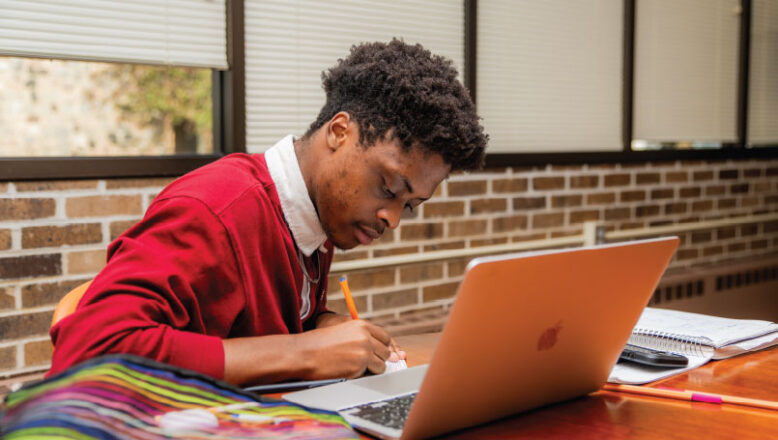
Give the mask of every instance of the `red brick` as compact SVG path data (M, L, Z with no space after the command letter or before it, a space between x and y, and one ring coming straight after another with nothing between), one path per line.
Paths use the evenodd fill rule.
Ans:
M6 279L24 278L59 275L62 273L61 254L52 254L24 256L0 258L0 280Z
M498 193L508 193L523 192L527 191L528 187L528 178L513 178L511 179L496 179L492 181L492 188L493 192Z
M352 291L360 291L375 287L384 287L394 285L395 275L395 268L383 269L373 270L351 273L348 276L349 287L350 287Z
M742 197L740 200L740 204L741 208L745 208L758 206L760 200L758 196L750 196L748 197Z
M606 187L621 186L625 186L631 184L631 174L610 174L609 175L605 175L604 180L604 186Z
M45 365L51 361L52 355L52 346L49 340L29 342L24 345L24 362L25 366Z
M27 285L23 286L21 290L22 308L29 308L57 304L62 297L71 290L89 280L87 277L79 280L72 280L49 283L43 283Z
M638 173L636 176L636 183L639 185L651 184L655 184L660 182L660 174L655 172L650 172L646 173Z
M574 211L570 213L570 223L572 224L581 223L585 221L590 221L599 220L600 216L600 212L597 210L584 210L580 211Z
M771 192L771 182L763 181L759 182L757 182L752 185L752 192L757 193Z
M73 274L97 273L105 266L106 260L106 252L103 248L99 250L94 250L75 252L71 252L67 255L68 261L68 273Z
M626 207L618 207L616 208L609 208L605 209L605 213L604 217L606 221L619 220L623 220L631 218L631 209Z
M454 221L448 224L448 237L456 237L476 235L485 233L488 225L487 220L477 219L479 220L472 220Z
M646 198L646 192L643 190L631 190L629 191L622 191L620 194L620 201L623 202L644 201Z
M462 201L454 201L452 202L428 202L423 205L424 218L432 218L443 217L460 216L464 215L465 209L465 203Z
M635 208L635 217L641 217L654 216L659 214L660 210L660 205L643 205Z
M413 283L421 281L426 281L434 279L440 279L443 275L443 263L433 263L431 264L423 264L404 267L400 268L400 279L401 283Z
M3 340L10 340L39 335L44 336L48 334L50 324L53 311L47 311L45 312L25 313L23 314L0 317L0 335L3 335Z
M621 230L641 229L645 227L645 223L643 222L623 222L618 225L618 229Z
M0 229L0 250L6 250L11 248L12 244L12 237L10 229Z
M22 192L64 190L95 189L97 189L98 180L62 180L60 181L42 181L20 182L16 182L15 186L17 191Z
M730 186L730 193L733 194L739 194L748 193L749 189L749 184L747 183L744 183L740 184L734 184Z
M746 249L746 244L742 242L736 242L738 243L733 243L728 245L727 248L728 252L738 252L742 251Z
M442 238L443 236L443 223L422 223L420 224L413 224L401 226L400 234L401 240L416 240Z
M663 189L657 189L651 190L651 199L653 200L673 198L674 196L674 189L670 188L665 188Z
M31 248L52 247L66 245L74 245L96 243L102 242L102 229L100 223L89 223L87 224L73 224L62 226L52 226L26 227L22 229L22 247L25 249Z
M700 187L686 187L684 188L680 188L679 192L679 196L682 198L700 197L702 191Z
M722 195L725 193L725 189L726 189L724 185L712 185L714 186L710 186L706 187L705 191L705 195L707 196L711 196Z
M577 207L582 205L583 196L579 194L573 195L562 195L552 196L552 207L558 208L559 207Z
M704 248L703 249L703 256L705 257L723 254L724 250L723 246L719 245L716 245Z
M458 282L451 282L453 283L448 283L437 285L423 287L423 302L429 302L442 299L453 298L457 291L459 284Z
M0 221L7 220L25 220L51 217L55 215L56 205L55 200L51 198L25 198L9 199L5 198L0 200Z
M497 212L505 212L507 208L507 200L502 198L490 198L486 199L474 199L470 201L470 214L494 213Z
M71 197L66 200L66 215L71 218L104 216L117 215L137 215L142 213L141 199L141 195L111 195L107 196L95 196Z
M664 206L665 214L669 215L676 214L686 213L688 209L688 204L685 202L675 202L673 203L669 203Z
M735 227L731 226L732 227L726 227L717 229L716 233L718 241L719 240L734 238L736 235L737 231Z
M564 177L558 177L535 177L533 180L533 188L536 190L545 190L564 189L565 185L565 181Z
M733 198L728 198L726 199L722 199L718 200L718 209L727 209L736 207L737 203L737 199Z
M688 181L688 173L685 171L676 171L674 172L667 172L665 175L665 181L668 183L682 183Z
M570 184L571 188L596 188L599 184L599 175L579 175L577 176L570 176Z
M528 220L527 216L523 215L514 215L516 216L504 217L496 218L492 220L492 229L495 233L526 229L528 224Z
M553 227L562 226L564 223L564 213L544 213L542 214L537 214L533 215L532 222L532 227L536 229L541 228Z
M712 241L712 231L695 231L691 233L691 242L694 244Z
M733 179L737 179L739 176L739 170L737 169L729 169L725 170L720 170L719 173L719 179L722 180Z
M697 258L699 254L699 250L693 248L691 249L682 249L678 250L677 255L677 259L680 260L686 260L690 259Z
M742 237L756 235L758 232L759 228L758 224L745 224L740 226L740 234Z
M417 289L406 289L404 290L372 295L372 301L373 311L376 311L401 307L418 304L418 298Z
M749 178L756 177L761 177L763 172L763 170L758 168L751 168L753 169L748 169L744 170L744 177L751 177Z
M478 180L476 181L450 181L447 183L449 196L465 196L485 194L487 187L487 181L483 180Z
M465 271L466 267L470 260L458 260L456 261L452 261L448 263L448 273L450 277L455 277L463 275Z
M134 188L159 187L164 187L171 183L176 178L170 177L165 177L161 178L128 178L109 180L106 181L106 188L109 189Z
M0 371L13 369L17 367L17 350L15 346L9 346L0 348Z
M0 311L14 309L15 307L15 299L11 292L10 288L0 287Z
M750 242L750 248L755 250L767 248L768 244L768 240L764 239L758 239L760 240L755 240Z
M695 171L693 174L693 180L696 181L705 181L712 180L714 175L713 171L711 170L706 170L702 171Z
M713 201L711 200L700 200L692 203L692 211L694 212L698 212L709 211L713 209Z
M528 210L546 208L546 197L542 196L540 197L519 197L513 198L512 202L514 211Z
M769 167L768 169L767 167L766 174L768 176L778 176L778 167Z
M615 202L616 198L616 194L612 192L607 193L593 193L587 195L586 204L610 204Z

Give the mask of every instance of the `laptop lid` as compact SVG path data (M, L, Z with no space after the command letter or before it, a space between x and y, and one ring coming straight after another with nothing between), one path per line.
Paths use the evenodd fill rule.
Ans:
M543 251L478 258L470 261L445 327L402 431L402 438L423 438L479 424L544 405L579 396L597 390L606 380L641 313L678 245L678 237L672 237L585 248ZM288 400L310 405L311 399L321 402L330 399L338 402L339 409L367 402L376 396L360 401L358 395L346 402L337 397L349 382L284 396ZM368 394L374 376L352 381ZM381 393L391 394L392 390L385 383Z

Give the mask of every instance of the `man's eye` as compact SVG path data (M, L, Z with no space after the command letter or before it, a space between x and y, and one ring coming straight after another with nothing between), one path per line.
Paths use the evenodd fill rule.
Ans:
M395 198L395 193L394 193L386 187L383 188L386 197L391 199Z
M412 213L414 210L414 208L412 204L408 203L405 206L409 211L410 212Z

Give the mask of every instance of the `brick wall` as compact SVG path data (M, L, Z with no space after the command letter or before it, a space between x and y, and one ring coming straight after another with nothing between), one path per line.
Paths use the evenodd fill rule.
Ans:
M432 250L465 248L579 234L584 221L597 220L615 230L778 211L778 159L768 160L674 162L490 169L477 173L452 175L438 190L436 196L402 221L401 226L367 247L337 253L336 261L418 253ZM93 276L101 268L108 243L141 217L148 205L169 179L121 179L47 182L0 182L0 377L47 369L51 353L47 333L54 305L70 289ZM360 313L367 318L400 320L427 311L448 309L468 261L454 260L351 273L348 278ZM776 253L778 249L778 221L684 234L672 267L678 270L709 263ZM333 276L330 297L331 308L346 312L342 299Z

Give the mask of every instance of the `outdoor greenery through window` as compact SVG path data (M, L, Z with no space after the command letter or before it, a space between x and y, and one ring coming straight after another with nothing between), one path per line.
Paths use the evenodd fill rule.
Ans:
M4 134L0 147L0 157L113 156L153 156L183 154L213 154L212 101L212 69L39 59L34 58L0 57L0 133Z

